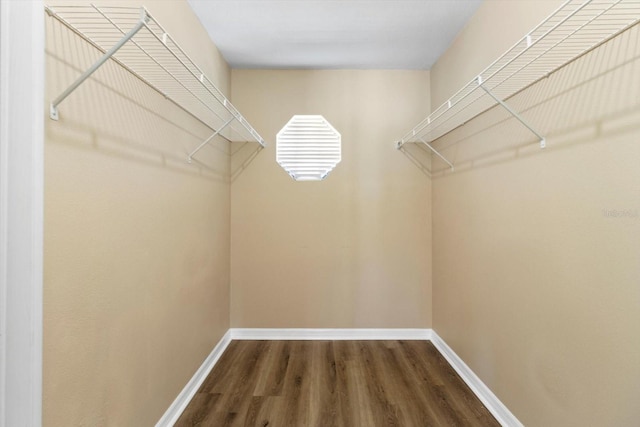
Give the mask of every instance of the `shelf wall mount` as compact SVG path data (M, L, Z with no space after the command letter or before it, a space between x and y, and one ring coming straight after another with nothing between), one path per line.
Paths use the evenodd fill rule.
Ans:
M58 21L98 50L102 55L72 83L51 102L49 111L51 120L59 120L58 106L110 59L114 61L157 92L211 129L213 133L188 155L188 161L207 144L218 137L230 142L255 142L264 147L265 141L206 75L144 7L98 6L92 5L61 5L54 8L45 5L46 14Z

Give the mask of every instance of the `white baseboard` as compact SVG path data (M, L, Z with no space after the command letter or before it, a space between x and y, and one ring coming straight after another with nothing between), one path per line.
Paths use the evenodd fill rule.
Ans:
M432 329L306 329L302 328L280 329L260 328L256 329L242 328L230 328L191 379L158 422L155 427L168 427L173 426L208 375L213 367L229 344L231 340L430 340L448 362L502 426L507 427L523 427L523 425L463 361Z
M156 424L156 427L168 427L173 426L192 399L219 359L231 341L231 335L229 329L195 373L161 418Z
M451 348L441 339L435 331L432 331L431 340L435 347L443 356L484 405L502 426L507 427L523 427L523 425L495 395Z
M238 340L429 340L431 337L431 329L310 329L300 328L278 329L260 328L256 329L242 328L230 328L231 339Z

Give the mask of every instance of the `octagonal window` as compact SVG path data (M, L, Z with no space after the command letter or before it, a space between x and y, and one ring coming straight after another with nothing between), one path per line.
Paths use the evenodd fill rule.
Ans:
M341 160L341 136L325 118L320 115L294 115L277 135L276 148L276 158L281 167L296 181L313 181L324 180Z

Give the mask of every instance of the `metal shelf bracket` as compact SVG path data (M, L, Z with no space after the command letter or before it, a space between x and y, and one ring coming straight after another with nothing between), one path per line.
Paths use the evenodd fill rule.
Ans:
M215 137L221 133L232 121L236 119L235 117L232 117L210 136L206 139L196 148L189 154L188 158L188 162L191 163L192 161L192 157L210 141Z
M434 147L422 138L420 137L419 136L418 140L428 147L428 148L442 160L450 166L451 171L454 171L454 167L452 163L449 161L434 148L432 148Z
M454 165L449 161L432 146L431 144L420 137L418 137L419 142L420 142L425 145L435 154L450 167L451 171L454 171ZM396 149L400 150L402 147L407 141L398 141L396 144Z
M540 148L546 148L546 141L545 137L538 132L516 112L507 105L504 101L500 99L496 96L488 89L484 86L483 81L480 75L476 77L476 79L478 86L483 89L486 93L498 103L505 109L515 118L520 122L534 134L539 138L540 142Z
M80 76L63 92L50 103L50 118L54 120L59 120L58 109L58 105L65 99L87 79L110 58L128 41L142 28L146 25L149 19L146 9L143 6L140 10L140 19L136 25L121 39L110 49ZM49 15L56 16L56 12L47 6L46 10Z

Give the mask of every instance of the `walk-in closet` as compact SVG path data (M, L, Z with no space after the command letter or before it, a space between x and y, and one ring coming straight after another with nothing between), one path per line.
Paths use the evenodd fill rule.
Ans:
M181 426L342 427L427 426L640 426L640 0L2 0L0 8L0 313L0 426Z

